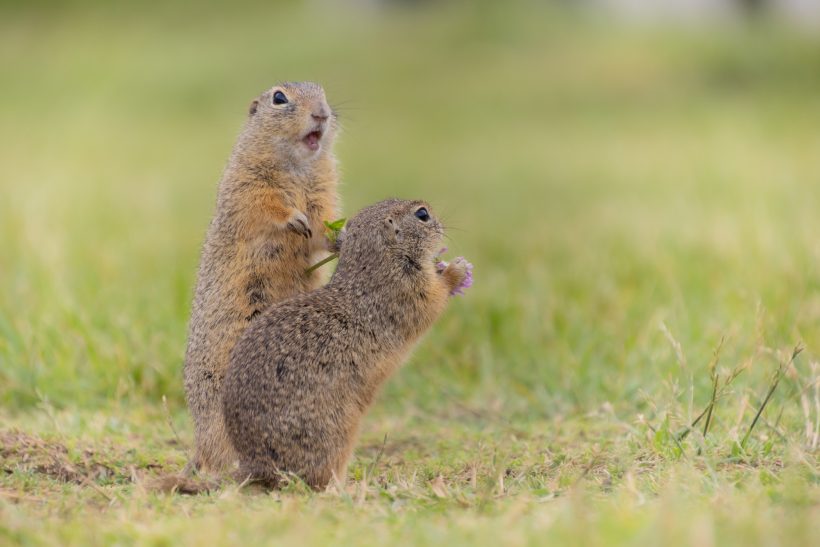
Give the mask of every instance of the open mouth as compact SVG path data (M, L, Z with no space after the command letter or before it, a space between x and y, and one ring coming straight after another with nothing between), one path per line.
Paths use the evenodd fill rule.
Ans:
M318 150L320 141L324 132L318 129L308 133L305 137L303 137L302 141L310 150L314 151Z

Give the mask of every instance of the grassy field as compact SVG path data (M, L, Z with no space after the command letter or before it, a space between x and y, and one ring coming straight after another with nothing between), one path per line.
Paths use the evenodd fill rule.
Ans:
M63 8L0 7L0 413L0 544L332 544L809 545L820 533L820 471L818 467L820 299L820 39L762 21L711 28L635 28L590 17L496 3L477 8L335 8L322 1L284 8L266 4L134 7L74 2ZM272 495L231 486L200 496L161 495L146 488L152 477L181 469L192 437L182 391L181 366L199 246L212 211L216 184L250 100L261 90L284 78L319 80L341 113L344 132L337 148L343 170L345 214L390 195L430 200L451 226L450 249L475 263L475 287L452 305L404 368L390 381L367 419L345 489L310 494L297 483Z

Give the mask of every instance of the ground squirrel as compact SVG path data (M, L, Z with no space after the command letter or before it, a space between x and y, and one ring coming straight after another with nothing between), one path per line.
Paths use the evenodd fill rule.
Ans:
M221 407L221 386L231 349L251 320L270 304L317 287L322 282L319 272L304 273L327 250L322 224L337 217L337 164L331 149L337 129L336 116L328 105L323 89L317 84L305 82L276 85L251 103L246 123L239 136L219 186L215 215L209 227L202 252L190 324L184 371L186 396L195 427L195 449L188 470L196 469L216 473L223 471L236 460L225 433Z
M245 331L233 350L224 383L223 402L227 431L239 458L238 480L249 478L275 488L285 472L296 474L317 490L325 487L334 476L343 480L361 419L382 383L397 369L414 344L444 310L449 294L466 279L467 262L455 261L439 272L433 262L443 235L443 227L430 213L430 206L421 201L388 200L366 208L353 218L338 239L339 264L327 286L271 306Z

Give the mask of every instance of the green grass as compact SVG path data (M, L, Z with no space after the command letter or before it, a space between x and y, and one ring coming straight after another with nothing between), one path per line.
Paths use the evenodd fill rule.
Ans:
M820 475L817 459L820 277L820 41L765 22L714 28L633 28L579 15L505 4L387 9L247 5L230 7L207 3L194 12L175 5L105 7L77 1L61 8L6 6L0 13L0 427L0 544L175 544L179 542L346 544L539 544L800 545L820 534ZM345 488L309 494L297 484L269 495L233 486L202 496L162 495L146 488L152 477L181 469L192 436L182 393L181 366L198 249L212 211L217 181L251 97L282 78L321 81L341 112L344 131L339 143L345 215L387 196L427 198L450 226L450 254L465 254L475 265L476 286L457 300L383 392L365 424ZM782 377L745 443L752 422L782 365ZM683 434L714 398L711 416ZM724 391L719 387L738 366L744 369ZM789 365L792 350L801 342L806 349Z

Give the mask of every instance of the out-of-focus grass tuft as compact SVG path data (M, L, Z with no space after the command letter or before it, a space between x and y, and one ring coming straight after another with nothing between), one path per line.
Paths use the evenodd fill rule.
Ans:
M817 533L818 481L817 463L820 224L820 45L816 37L762 22L700 28L627 27L586 15L515 3L404 6L362 2L344 9L335 4L203 3L196 11L180 3L102 5L77 1L58 8L42 3L1 8L0 19L0 396L4 426L0 455L0 539L13 542L136 543L215 541L469 543L528 542L690 544L806 544ZM366 423L346 491L313 495L294 490L270 496L247 495L232 488L196 499L147 493L142 479L180 468L186 458L161 409L164 395L184 443L191 442L181 385L181 364L199 247L213 207L215 187L250 100L261 90L285 78L319 80L340 112L344 130L337 148L343 171L344 215L390 195L428 199L450 228L448 246L475 264L475 286L451 306L382 395ZM792 363L788 359L798 342L806 348Z

